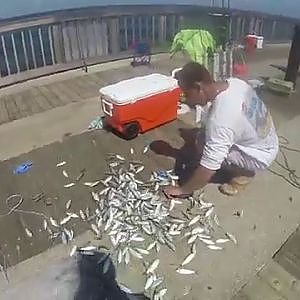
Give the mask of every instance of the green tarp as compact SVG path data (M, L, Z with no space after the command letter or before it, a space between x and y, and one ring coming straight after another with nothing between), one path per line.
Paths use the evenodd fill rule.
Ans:
M176 34L170 52L172 56L178 52L183 51L187 53L193 61L197 62L201 64L205 64L207 59L207 54L210 52L214 52L216 48L216 42L212 35L208 31L202 30L194 30L186 29L188 30L183 30Z

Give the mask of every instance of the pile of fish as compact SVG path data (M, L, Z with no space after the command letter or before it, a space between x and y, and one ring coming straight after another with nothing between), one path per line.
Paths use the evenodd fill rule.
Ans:
M172 252L176 252L176 241L185 241L190 252L176 269L177 273L184 275L198 274L195 270L187 267L196 256L202 245L209 250L216 251L222 250L225 243L230 242L237 243L236 238L231 234L224 231L219 222L218 217L214 211L214 204L205 202L203 192L186 200L173 199L169 200L165 199L160 190L161 185L165 185L167 180L174 185L177 178L168 171L162 181L158 172L152 174L149 180L145 181L141 179L145 168L141 161L128 161L120 155L112 154L107 157L108 170L107 177L99 182L84 184L93 189L91 194L96 204L96 210L92 213L80 210L79 214L68 212L72 202L66 202L67 214L60 222L52 219L44 222L44 228L54 237L61 237L63 243L67 243L73 239L74 234L72 230L66 228L68 222L73 218L89 223L91 229L95 234L97 239L108 237L111 244L108 255L112 259L104 260L98 263L103 265L103 273L107 272L111 260L117 264L129 265L133 260L141 262L145 269L146 280L144 289L149 293L154 300L163 299L167 292L166 284L160 266L159 252L162 246L167 248ZM73 256L77 250L91 255L96 248L92 246L78 249L75 245L71 252ZM215 237L217 231L223 234L222 238ZM104 186L100 190L96 191L100 185ZM74 186L69 183L66 188ZM51 226L47 226L50 221ZM57 229L53 233L53 228Z

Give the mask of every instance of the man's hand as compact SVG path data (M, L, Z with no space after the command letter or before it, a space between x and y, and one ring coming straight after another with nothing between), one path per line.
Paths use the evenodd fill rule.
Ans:
M194 191L202 188L209 182L211 178L215 173L215 171L207 169L207 168L200 166L196 169L196 170L193 175L187 183L180 187L169 186L165 188L164 192L168 198L174 197L175 198L187 198L192 195Z
M192 194L188 194L183 191L180 187L172 186L168 186L163 190L165 194L168 198L187 198Z

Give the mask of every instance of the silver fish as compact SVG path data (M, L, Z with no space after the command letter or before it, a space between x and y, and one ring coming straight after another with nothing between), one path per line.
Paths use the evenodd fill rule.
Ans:
M92 192L92 196L95 201L98 202L100 201L100 197L99 197L98 193Z
M68 178L69 176L66 170L63 170L62 173L64 177Z
M157 293L159 297L159 299L163 298L166 294L168 290L166 289L168 288L163 288L165 289L162 289Z
M126 265L128 265L130 261L130 256L128 248L124 255L124 260Z
M68 237L68 240L71 241L72 241L74 237L74 233L73 230L69 230L65 228L64 231Z
M57 163L56 167L60 167L65 165L66 163L67 162L63 161L59 163Z
M48 224L46 220L43 220L43 228L46 232L48 225Z
M131 241L139 242L143 242L145 239L143 237L139 236L133 236L131 239Z
M198 227L194 228L191 232L192 235L200 234L204 232L204 229L201 227Z
M227 231L226 235L233 243L237 245L237 241L236 237L232 234L228 232Z
M139 259L143 259L143 256L137 251L131 248L129 248L129 251L131 255Z
M73 213L66 212L68 213L66 214L72 218L79 218L79 216L77 214Z
M101 181L97 181L93 182L85 182L84 185L89 187L93 187L97 186L100 182Z
M212 250L221 250L224 249L218 246L212 245L208 245L207 247Z
M75 254L77 250L77 246L75 246L77 245L73 246L70 252L70 257L73 257Z
M154 289L159 286L159 285L163 283L164 279L161 277L160 277L156 279L155 280L153 283L151 287L153 288L151 289Z
M199 215L195 217L189 222L188 227L189 225L189 227L195 224L201 219L201 215Z
M122 251L120 248L118 251L118 260L117 258L118 264L121 264L122 263L123 253L122 255Z
M169 212L170 211L172 211L174 209L175 205L176 204L174 199L173 198L170 202Z
M93 251L97 250L97 247L90 245L92 246L88 246L80 248L80 251Z
M68 200L66 203L65 208L66 206L66 210L69 210L71 206L72 202L72 200Z
M80 209L79 213L82 220L86 220L86 217L83 211L81 210Z
M136 169L136 174L137 174L143 171L145 167L144 166L140 166L140 167Z
M99 192L99 195L103 195L107 194L107 193L110 189L110 187L108 187Z
M147 278L145 285L144 290L148 290L152 285L154 281L154 277L152 274L151 276Z
M122 161L125 161L125 158L120 155L116 155L116 158Z
M190 237L188 241L188 244L191 244L195 242L198 237L198 235L194 235Z
M31 238L32 236L33 238L33 233L27 228L25 226L25 231L27 236Z
M64 231L61 233L61 238L62 242L64 245L68 244L68 237Z
M197 253L193 252L189 254L184 260L181 264L181 266L184 266L188 264L195 258L196 254Z
M113 178L113 176L108 176L103 182L104 185L107 185Z
M216 213L214 216L214 221L217 226L220 227L220 224L219 219Z
M98 228L95 224L91 224L91 228L95 233L98 237L100 234L100 232Z
M149 255L150 254L148 250L140 248L136 248L136 251L144 255Z
M104 263L103 268L103 274L106 274L108 271L111 265L111 260L108 258L107 258Z
M182 275L191 275L197 273L193 270L186 269L180 268L179 268L175 270L177 271L176 272Z
M214 245L215 243L213 241L201 238L199 238L201 242L202 241L204 244L209 245Z
M161 260L158 259L154 260L146 271L146 274L148 274L152 273L156 270L160 263L160 261Z
M54 220L51 216L50 221L51 225L55 227L59 227L59 226L56 220Z
M147 246L147 251L148 251L152 250L155 246L157 242L156 241L151 243L150 243L148 247Z
M231 241L228 239L217 239L216 242L216 244L221 244Z
M148 145L146 146L145 146L143 150L143 154L146 154L149 150L149 145Z
M71 183L64 185L65 188L69 188L74 186L76 184L72 182L73 183Z
M204 239L211 239L211 236L203 234L198 234L198 237Z
M65 218L61 220L60 225L64 225L70 221L72 217L70 216L69 216L65 217Z
M214 207L212 207L206 212L205 217L209 217L212 213L214 211Z

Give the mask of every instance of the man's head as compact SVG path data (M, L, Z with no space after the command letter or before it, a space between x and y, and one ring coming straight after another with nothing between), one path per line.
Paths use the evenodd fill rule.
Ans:
M205 106L208 102L212 100L213 88L213 84L214 82L210 74L207 69L203 66L199 64L194 62L190 62L184 66L181 70L176 73L175 77L178 81L180 87L184 93L186 97L186 102L188 105L193 107L197 105Z

